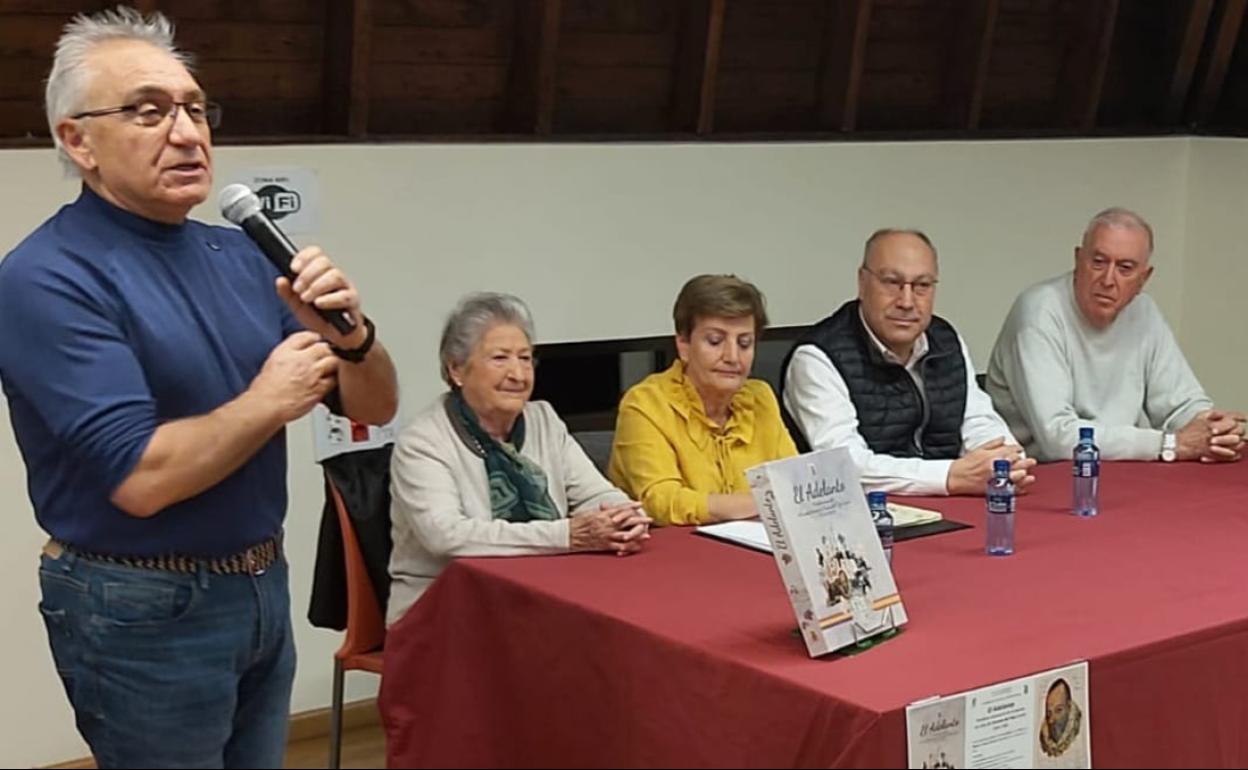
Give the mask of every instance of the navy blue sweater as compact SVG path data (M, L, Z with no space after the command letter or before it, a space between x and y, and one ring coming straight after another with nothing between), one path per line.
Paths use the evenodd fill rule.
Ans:
M202 556L225 556L270 537L280 529L287 504L285 434L281 430L253 458L217 485L146 520L130 516L110 503L110 495L134 469L159 424L205 414L240 395L256 375L275 344L301 327L274 291L275 270L242 232L191 221L176 226L154 222L117 208L85 187L78 200L57 212L0 262L0 375L17 441L27 468L29 493L40 525L56 539L93 552L141 556L172 553Z

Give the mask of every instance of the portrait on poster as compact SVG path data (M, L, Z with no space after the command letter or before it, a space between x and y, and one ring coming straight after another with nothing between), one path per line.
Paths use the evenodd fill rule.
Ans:
M1036 768L1081 768L1090 766L1090 733L1086 666L1063 669L1038 679L1035 694L1037 699L1034 755Z

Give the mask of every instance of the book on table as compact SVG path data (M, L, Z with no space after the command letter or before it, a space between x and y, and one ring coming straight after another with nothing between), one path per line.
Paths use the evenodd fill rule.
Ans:
M834 448L767 463L748 469L746 474L771 548L797 619L801 635L812 658L900 627L908 618L866 502L855 464L845 448Z

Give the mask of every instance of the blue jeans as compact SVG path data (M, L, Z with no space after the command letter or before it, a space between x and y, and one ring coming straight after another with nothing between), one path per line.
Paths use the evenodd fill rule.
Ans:
M99 767L235 768L281 768L286 742L295 657L290 615L287 566L281 558L262 575L185 574L127 567L83 559L67 552L55 558L43 554L40 569L43 614L55 663L75 713L77 727L91 748Z

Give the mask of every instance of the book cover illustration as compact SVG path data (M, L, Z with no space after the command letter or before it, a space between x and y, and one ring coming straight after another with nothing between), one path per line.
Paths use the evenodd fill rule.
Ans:
M870 515L855 467L846 449L837 448L768 463L749 469L746 474L809 652L814 657L866 639L906 623L905 610Z

